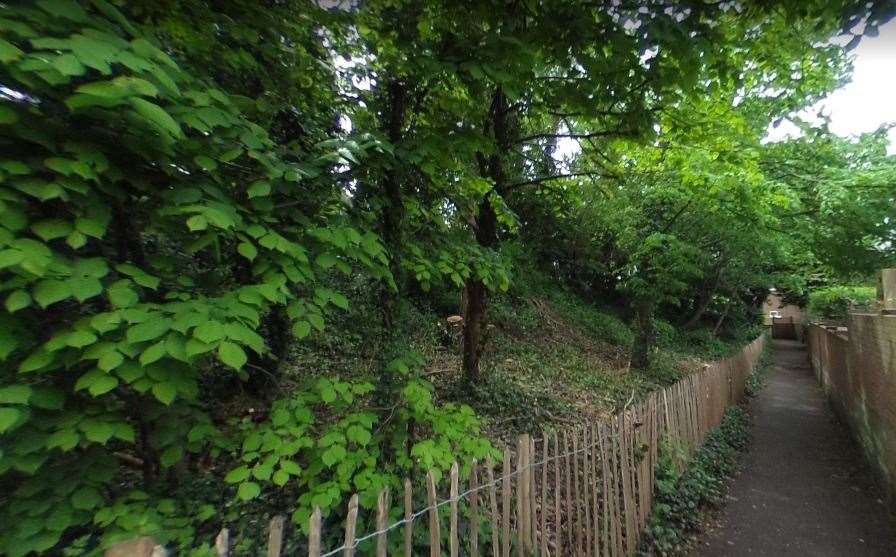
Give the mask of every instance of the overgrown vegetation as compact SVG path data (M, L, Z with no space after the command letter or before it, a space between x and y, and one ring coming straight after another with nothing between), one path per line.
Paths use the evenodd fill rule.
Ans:
M441 479L451 462L496 455L492 441L513 432L608 413L699 366L699 359L725 356L756 333L756 310L772 284L802 289L820 268L833 277L850 252L855 273L893 258L892 221L884 219L893 167L879 131L851 144L820 130L784 144L764 145L765 129L838 87L849 75L848 48L828 42L836 34L871 33L891 16L884 2L813 1L797 3L651 2L368 0L363 2L38 0L0 4L0 521L2 554L99 554L113 541L148 534L182 554L209 554L212 535L226 523L242 553L256 546L266 516L285 513L302 529L315 505L330 525L343 521L350 492L369 510L379 489L430 469ZM863 240L825 253L822 228L842 230ZM804 164L796 179L784 168Z
M707 511L722 505L727 491L727 483L738 465L738 459L749 443L749 418L746 408L746 404L731 407L727 410L720 424L708 434L703 446L689 459L683 447L668 438L661 440L658 463L655 471L656 479L653 509L643 536L639 554L668 556L689 554L692 543L698 534ZM749 398L758 395L771 370L770 347L767 345L748 378L746 388Z
M845 321L850 310L868 309L877 298L877 293L875 287L853 286L831 286L812 290L808 295L807 313L811 319L822 319L838 321Z
M687 456L681 447L667 439L662 441L656 476L655 501L644 537L640 553L644 555L687 555L692 540L699 531L702 516L707 507L722 505L726 489L726 481L734 471L740 454L748 444L748 419L744 410L739 407L731 407L726 412L721 424L709 433L704 444L686 465Z

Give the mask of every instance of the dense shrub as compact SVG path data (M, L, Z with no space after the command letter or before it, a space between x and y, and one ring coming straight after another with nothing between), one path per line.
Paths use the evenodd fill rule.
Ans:
M838 285L814 290L809 295L807 309L810 318L817 319L845 320L849 311L853 309L861 309L869 307L877 297L876 289L872 287L860 286L842 286Z

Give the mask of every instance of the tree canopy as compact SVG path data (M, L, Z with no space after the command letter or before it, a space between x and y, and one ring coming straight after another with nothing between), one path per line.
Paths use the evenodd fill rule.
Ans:
M443 474L455 459L498 457L470 406L439 394L425 370L427 361L404 336L420 306L462 316L460 381L475 386L487 375L491 301L538 273L592 302L616 306L633 322L632 374L650 366L659 320L723 335L727 323L751 323L768 288L869 275L896 260L893 166L884 129L852 140L806 125L800 138L764 144L768 125L813 103L849 79L848 49L829 41L834 35L872 33L891 16L889 4L813 1L796 3L648 2L370 0L358 3L170 0L156 3L38 0L0 5L0 401L0 552L8 555L97 553L114 541L150 532L187 554L210 554L211 523L280 507L304 528L314 506L332 521L343 515L345 494L358 491L369 509L380 489L421 468ZM348 377L294 366L293 348L314 339L335 345L349 340L344 316L350 306L369 307L363 325L378 352L367 368Z

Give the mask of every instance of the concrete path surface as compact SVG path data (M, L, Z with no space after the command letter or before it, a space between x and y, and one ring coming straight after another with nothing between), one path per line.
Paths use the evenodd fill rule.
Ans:
M760 396L751 403L752 441L738 475L733 481L726 506L721 512L719 527L709 532L693 552L699 556L896 556L896 530L881 498L882 494L872 481L868 468L844 427L836 421L808 365L805 349L796 342L775 340L773 347L774 367Z

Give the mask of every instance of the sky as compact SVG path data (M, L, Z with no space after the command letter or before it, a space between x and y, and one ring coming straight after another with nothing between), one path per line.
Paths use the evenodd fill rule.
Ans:
M896 121L896 18L879 29L878 37L864 37L852 54L855 56L852 80L812 107L799 115L810 122L820 108L831 117L831 131L842 136L850 136L875 130L882 124ZM770 127L766 140L773 141L798 134L798 130L792 122L784 121L776 128ZM890 154L896 153L896 129L890 131Z

